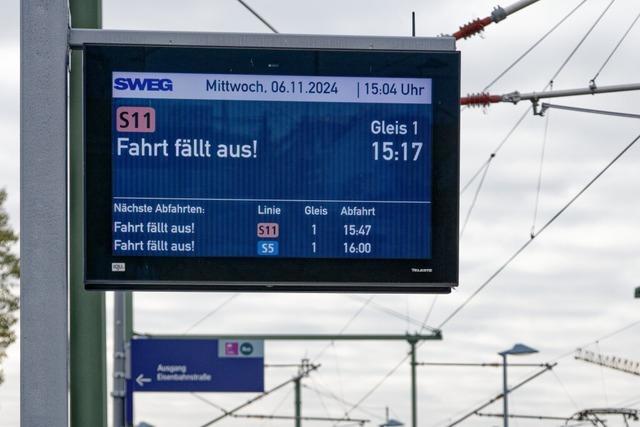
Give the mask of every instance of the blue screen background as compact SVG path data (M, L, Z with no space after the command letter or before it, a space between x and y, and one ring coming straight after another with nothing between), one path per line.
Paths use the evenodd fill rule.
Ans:
M431 259L432 105L399 104L172 100L164 99L113 99L112 174L113 222L137 224L153 222L194 227L191 233L124 232L113 229L113 255L146 256L253 257L259 256L338 258ZM157 129L152 133L118 132L115 125L116 109L121 106L142 106L155 108ZM117 155L117 137L127 137L132 142L168 142L168 157ZM210 158L174 157L174 141L178 139L207 139L212 145ZM373 135L370 123L375 120L408 124L418 120L418 135ZM218 144L233 145L251 144L255 139L257 150L250 158L219 158L216 154ZM374 160L373 141L393 143L400 160ZM418 160L403 160L400 145L403 141L424 143ZM257 235L257 223L278 223L280 236L264 238ZM116 211L115 205L149 205L153 213L126 213ZM343 207L375 209L375 216L340 216ZM158 206L191 207L199 213L154 212ZM370 226L368 235L346 235L344 225ZM280 215L259 215L259 208L280 208ZM326 209L326 215L306 215L305 208ZM277 242L277 250L261 247L261 242ZM123 242L143 242L139 246L123 249ZM166 242L166 250L162 244L149 247L149 240Z

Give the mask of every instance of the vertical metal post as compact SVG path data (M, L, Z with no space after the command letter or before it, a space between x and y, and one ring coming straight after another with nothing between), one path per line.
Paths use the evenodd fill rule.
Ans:
M416 359L416 340L409 340L410 347L411 361L411 394L412 416L412 427L417 427L417 383L416 368L417 364Z
M301 422L301 377L299 377L294 381L295 393L295 427L301 427L302 423Z
M20 78L20 121L21 143L20 179L21 197L20 203L21 239L20 388L21 427L68 427L68 370L67 347L68 340L67 209L67 57L68 6L66 0L21 0Z
M85 292L83 281L83 226L84 202L82 173L83 161L83 120L82 52L74 51L71 56L69 142L69 163L71 174L69 182L70 232L69 242L70 254L70 287L69 291L70 347L70 403L71 427L82 427L87 426L106 427L107 423L106 336L105 319L105 298L103 292ZM72 28L101 28L101 0L69 0Z
M114 292L114 332L113 389L112 393L113 399L113 427L125 427L125 405L126 389L125 366L125 349L126 321L125 317L126 301L126 293L122 291Z
M131 355L130 346L134 331L133 304L133 292L129 291L125 291L124 302L124 326L125 356L126 354L125 363L125 372L130 373L131 360L130 359ZM124 414L124 425L127 427L133 427L133 381L129 376L125 380Z
M412 14L412 37L415 37L416 35L416 26L415 15L415 11L413 11Z
M125 342L129 342L132 339L134 326L133 323L133 292L129 291L125 291L125 310L124 308L125 316L125 324L124 322L125 337L124 335Z
M504 427L508 427L508 395L507 372L507 354L501 354L503 359L503 423Z

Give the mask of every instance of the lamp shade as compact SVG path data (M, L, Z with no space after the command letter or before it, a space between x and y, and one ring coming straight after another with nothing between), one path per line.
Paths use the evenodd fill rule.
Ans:
M404 423L394 419L389 419L384 423L379 426L382 427L399 427L404 426Z
M503 355L524 355L529 354L538 353L538 350L532 348L526 345L520 343L516 343L511 349L503 351L498 354Z

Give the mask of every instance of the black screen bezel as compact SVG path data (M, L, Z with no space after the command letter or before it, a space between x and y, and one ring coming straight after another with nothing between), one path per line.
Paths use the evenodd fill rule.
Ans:
M422 293L448 293L458 282L459 166L459 138L460 56L458 51L407 51L201 47L163 47L100 45L86 45L84 50L84 164L85 206L85 287L89 289L112 290L172 290L360 292ZM367 77L426 77L432 79L432 97L433 117L432 258L428 260L279 258L186 257L114 256L111 251L112 239L111 161L112 97L112 75L114 71L173 73L354 76ZM112 263L126 263L125 272L111 272Z

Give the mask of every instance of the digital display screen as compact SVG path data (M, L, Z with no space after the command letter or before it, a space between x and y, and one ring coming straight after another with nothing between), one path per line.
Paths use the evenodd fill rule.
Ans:
M431 255L431 146L432 124L430 79L372 78L317 76L284 76L113 72L112 194L113 254L124 256L161 256L428 259Z
M402 44L413 45L416 39L389 39L389 50L336 48L332 37L307 37L304 41L330 47L294 48L295 38L286 40L287 47L185 47L86 45L84 51L85 286L89 289L355 292L414 292L447 293L458 281L459 100L460 54L440 39L434 39L433 46L449 46L435 51L402 50ZM234 36L220 37L225 44Z

